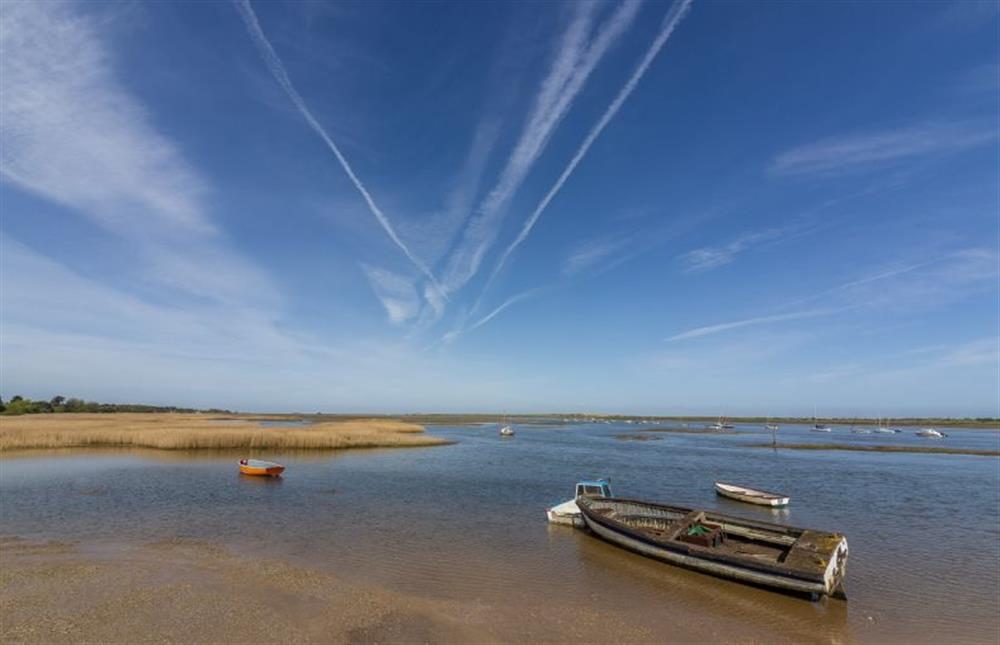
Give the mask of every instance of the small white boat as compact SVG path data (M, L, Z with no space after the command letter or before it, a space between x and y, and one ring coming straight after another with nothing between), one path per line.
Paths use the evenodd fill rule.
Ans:
M947 435L936 430L932 428L925 428L915 433L918 437L933 438L943 438Z
M811 431L816 432L821 432L828 433L832 432L832 427L825 425L817 424L812 427Z
M514 429L510 425L506 425L499 430L499 434L502 436L513 436L515 433Z
M852 433L857 434L871 434L872 430L868 428L860 427L861 428L856 428L852 429Z
M717 494L728 498L747 503L771 507L783 507L788 505L790 497L771 492L759 490L722 482L715 482L715 487Z
M575 500L581 496L602 497L611 498L611 492L608 480L604 479L577 482L575 490L575 498L547 509L546 513L549 523L558 524L584 528L585 524L580 510Z

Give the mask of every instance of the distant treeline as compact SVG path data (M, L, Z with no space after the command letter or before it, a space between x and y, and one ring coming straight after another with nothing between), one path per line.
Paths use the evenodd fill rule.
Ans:
M33 400L17 395L5 403L0 397L0 413L7 415L36 414L43 413L109 413L132 412L149 413L158 412L193 413L201 410L171 406L157 406L141 404L118 404L94 402L72 397L68 398L60 395L55 396L48 400ZM232 414L229 410L211 409L204 412Z

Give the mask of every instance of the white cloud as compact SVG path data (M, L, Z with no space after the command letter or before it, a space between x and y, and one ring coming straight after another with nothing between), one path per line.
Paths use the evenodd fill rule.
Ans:
M830 315L851 310L883 311L897 315L938 308L983 292L996 290L1000 271L1000 259L994 250L983 248L964 249L916 263L883 268L862 277L785 304L786 308L820 300L829 303L829 307L800 310L756 317L698 327L669 337L668 342L705 336L740 328L798 319Z
M383 306L391 322L398 325L416 316L420 307L418 295L412 279L386 270L366 265L361 265L372 287Z
M1000 365L1000 337L988 337L969 342L953 348L944 356L944 362L951 365L976 365L987 364Z
M760 244L780 238L786 233L786 229L779 229L774 228L745 234L724 245L717 247L705 247L693 250L678 257L678 261L683 265L686 273L702 272L721 267L732 262L738 254Z
M145 109L121 86L112 69L112 56L92 22L74 12L70 5L52 2L7 2L0 4L0 76L4 80L0 100L0 167L5 180L23 189L81 211L107 229L137 237L155 234L210 234L215 230L204 214L203 204L207 186L171 143L155 130Z
M602 238L588 241L576 247L564 260L562 264L562 273L567 276L572 276L584 271L590 270L610 257L619 254L628 243L629 239Z
M770 167L771 172L778 175L830 174L868 168L908 158L932 155L949 154L991 142L998 137L998 130L992 125L961 122L938 122L891 130L878 131L832 137L791 149L778 155Z
M72 209L113 234L124 238L142 260L135 272L147 280L183 292L231 303L241 300L275 303L280 299L269 278L249 261L230 250L205 209L208 184L185 159L177 147L156 130L146 109L122 84L114 72L115 57L95 22L71 5L53 2L10 2L0 4L0 77L4 82L0 98L0 172L7 183Z

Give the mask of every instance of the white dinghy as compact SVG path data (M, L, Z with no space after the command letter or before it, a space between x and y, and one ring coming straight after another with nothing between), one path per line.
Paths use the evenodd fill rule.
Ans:
M790 497L776 493L754 489L738 485L721 482L715 482L715 487L717 494L728 498L747 503L771 507L783 507L788 505Z

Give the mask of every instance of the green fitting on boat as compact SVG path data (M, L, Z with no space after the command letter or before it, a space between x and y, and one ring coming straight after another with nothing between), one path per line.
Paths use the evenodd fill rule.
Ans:
M691 527L687 529L687 535L703 535L707 534L711 532L708 528L699 524Z

